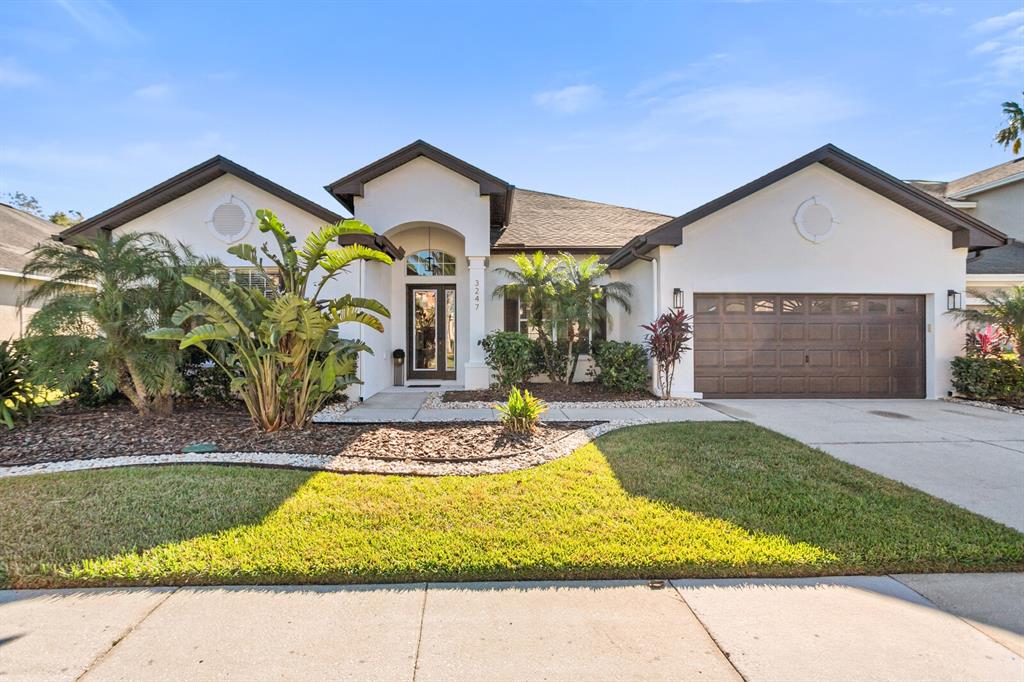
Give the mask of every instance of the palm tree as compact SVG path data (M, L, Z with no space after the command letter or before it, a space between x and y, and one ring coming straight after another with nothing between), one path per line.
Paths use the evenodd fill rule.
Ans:
M562 253L558 256L559 266L559 275L556 281L556 304L560 318L565 320L566 333L568 344L566 382L571 384L577 368L579 359L592 330L608 317L608 303L613 302L623 307L626 312L630 311L629 298L632 293L632 285L622 282L599 283L607 276L608 266L600 261L596 254L579 261L570 254Z
M1020 362L1024 363L1024 285L1018 285L1008 290L997 290L992 292L970 291L971 295L981 300L985 307L980 309L968 309L952 311L961 321L979 325L992 325L1003 331L1007 339L1014 348Z
M994 140L1005 148L1012 147L1012 152L1015 156L1020 152L1022 143L1021 134L1024 129L1024 110L1019 102L1007 101L1002 104L1002 110L1006 118L1006 126L998 131Z
M179 251L160 235L132 233L80 239L73 246L54 242L44 243L35 248L22 274L48 278L26 295L19 305L42 304L29 323L27 339L41 382L70 394L95 373L100 392L108 394L119 389L142 415L167 414L173 409L173 396L180 353L172 344L145 338L145 333L191 297L176 281L189 270L208 271L218 266L214 260L200 259L186 249Z
M515 269L499 267L494 270L510 281L495 288L494 297L516 298L525 310L528 327L536 333L542 354L545 371L552 381L561 381L564 367L558 356L558 350L552 340L553 324L551 317L551 310L556 297L556 283L559 273L560 263L559 259L549 257L540 251L536 251L531 257L521 253L512 255L512 259Z

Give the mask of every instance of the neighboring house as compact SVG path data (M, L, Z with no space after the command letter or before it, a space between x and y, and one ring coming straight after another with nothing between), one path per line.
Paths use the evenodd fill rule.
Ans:
M968 258L966 288L970 291L992 291L1024 284L1024 156L950 182L930 181L909 181L914 185L942 199L947 203L985 222L1006 234L1011 240L1008 245L979 252ZM965 302L969 306L978 306L982 303L978 298L968 295Z
M22 278L22 270L29 259L27 253L42 241L48 240L61 229L57 225L8 205L0 203L0 340L20 337L24 334L29 320L36 307L19 308L18 304L21 297L45 278Z
M513 252L539 250L603 254L615 279L634 286L631 312L612 307L606 338L639 342L643 335L640 325L675 305L695 312L695 338L676 375L672 395L776 397L941 397L950 389L948 364L961 348L963 335L947 312L948 291L964 291L967 252L1005 245L1003 233L829 144L707 204L678 217L524 190L420 140L325 186L330 195L356 217L378 230L375 246L395 256L395 266L361 262L324 294L350 293L382 300L393 312L383 334L358 327L342 331L362 337L375 351L361 362L358 397L367 397L393 384L392 351L407 352L405 379L410 384L486 386L490 377L479 342L489 331L521 328L519 305L493 296ZM341 217L222 157L215 157L63 232L62 239L105 231L157 231L224 259L244 280L252 274L224 252L232 242L262 243L266 237L253 227L257 208L273 209L300 240L320 224Z

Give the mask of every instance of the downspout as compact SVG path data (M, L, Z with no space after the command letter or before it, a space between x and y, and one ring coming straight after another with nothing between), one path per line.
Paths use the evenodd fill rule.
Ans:
M365 384L365 360L366 354L364 353L362 359L363 361L357 362L357 379L359 380L358 389L358 401L363 403ZM361 260L359 262L359 274L358 289L360 298L365 298L364 293L365 271L367 263ZM364 343L364 325L358 323L359 335L359 343Z
M631 248L631 254L634 258L647 261L652 264L652 319L657 319L660 308L660 303L659 292L660 286L658 270L658 263L657 259L651 256L640 254L637 247Z

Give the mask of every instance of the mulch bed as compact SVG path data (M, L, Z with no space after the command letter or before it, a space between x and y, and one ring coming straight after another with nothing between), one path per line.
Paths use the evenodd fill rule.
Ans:
M548 402L595 402L641 400L658 400L656 396L645 390L627 392L614 390L596 382L583 382L569 385L558 383L528 383L522 386L532 394ZM491 388L479 390L446 391L443 396L443 402L469 402L473 401L496 402L504 402L508 396L508 390Z
M65 460L176 453L191 445L212 442L220 452L279 452L405 460L444 461L468 461L504 457L545 446L591 423L560 423L541 426L531 438L508 436L498 424L467 423L447 424L314 424L302 431L259 432L243 409L228 405L180 405L170 417L141 418L126 404L97 408L56 407L44 410L30 423L19 426L11 432L0 426L0 466L32 464Z

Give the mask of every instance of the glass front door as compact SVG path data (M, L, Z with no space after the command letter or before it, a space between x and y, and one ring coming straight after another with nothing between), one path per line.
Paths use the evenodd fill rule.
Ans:
M408 365L408 375L410 379L456 379L456 304L455 285L408 285L407 310L408 345L407 351Z

